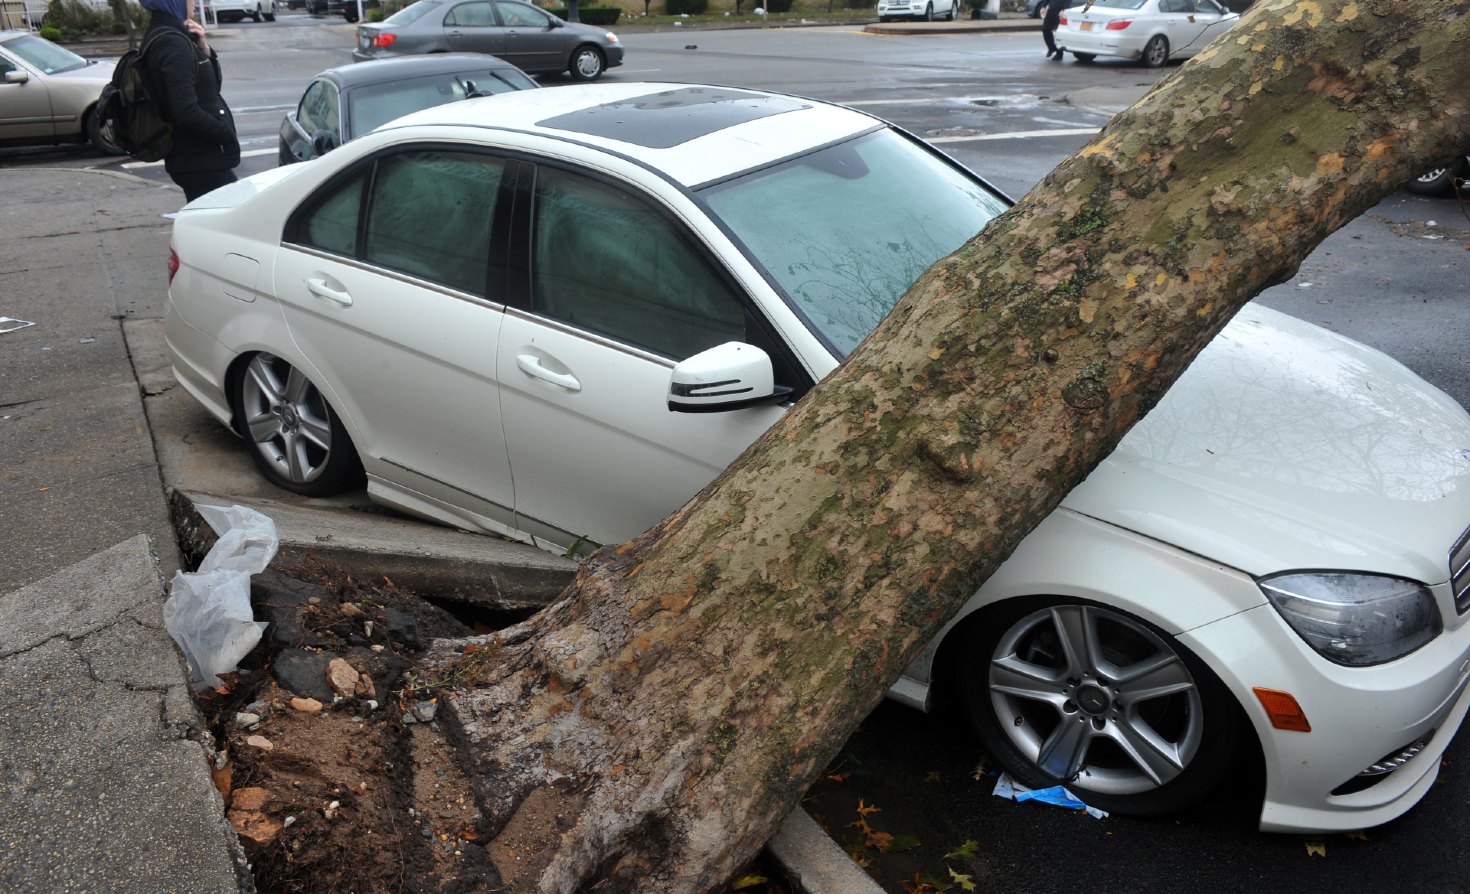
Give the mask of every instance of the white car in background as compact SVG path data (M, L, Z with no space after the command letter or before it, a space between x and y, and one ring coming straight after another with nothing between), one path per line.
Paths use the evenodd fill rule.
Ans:
M1058 45L1081 61L1088 62L1099 56L1120 56L1141 61L1149 67L1161 67L1171 59L1183 59L1194 55L1239 20L1239 15L1230 11L1215 0L1104 0L1065 10L1054 38Z
M248 17L257 23L264 21L276 21L276 0L209 0L209 10L218 22L239 22Z
M975 235L1009 202L935 149L869 115L814 100L731 88L623 83L515 92L446 104L393 121L314 161L259 173L187 204L173 225L166 335L176 379L216 417L241 435L264 476L297 494L327 495L365 480L374 500L424 518L566 550L629 539L686 502L844 358L924 269ZM951 684L996 761L1033 787L1065 783L1086 801L1111 810L1156 815L1196 802L1246 752L1264 757L1263 829L1302 831L1358 829L1396 818L1426 794L1470 701L1470 415L1386 355L1254 304L1222 331L1164 397L975 594L890 691L893 698L927 709L937 687Z
M887 22L897 18L911 18L932 21L936 18L951 22L958 17L959 0L878 0L877 11L880 22Z

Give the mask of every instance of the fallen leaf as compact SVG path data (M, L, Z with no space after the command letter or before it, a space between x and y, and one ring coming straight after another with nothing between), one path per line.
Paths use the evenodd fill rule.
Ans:
M1309 841L1305 843L1306 851L1309 856L1318 856L1326 858L1326 846L1325 842L1317 841Z
M1365 831L1359 830L1357 831L1345 833L1347 838L1354 840L1367 842L1369 839Z
M839 772L830 774L826 778L830 781L836 783L844 783L851 777L851 773L847 772Z
M959 873L949 867L950 876L952 881L965 891L977 891L977 886L973 881L971 875Z
M960 846L943 856L947 859L958 858L970 858L976 856L978 852L978 841L972 839L966 841Z
M767 883L770 879L758 874L748 874L735 881L732 886L732 890L740 890L762 884Z
M887 840L881 848L885 853L898 853L918 847L921 843L917 837L910 835L887 835Z
M873 813L881 812L881 808L874 806L866 805L862 798L860 799L856 812L861 816L865 817Z

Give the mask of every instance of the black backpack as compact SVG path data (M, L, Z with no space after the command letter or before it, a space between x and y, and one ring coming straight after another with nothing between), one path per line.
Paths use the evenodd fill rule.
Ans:
M164 158L172 148L172 124L163 117L161 106L152 94L144 67L144 56L155 41L172 32L158 31L146 39L138 49L127 51L116 65L111 81L102 91L96 111L100 131L128 154L141 161L151 162Z

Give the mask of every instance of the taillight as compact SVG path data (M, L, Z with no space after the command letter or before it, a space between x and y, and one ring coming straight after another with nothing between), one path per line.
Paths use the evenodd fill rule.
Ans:
M1123 30L1130 26L1134 21L1130 19L1115 19L1107 23L1106 30Z
M171 246L167 262L168 278L168 283L170 286L180 268L180 262L176 252Z
M1068 24L1068 20L1064 14L1059 17L1059 26L1065 26Z
M397 35L393 33L379 32L372 38L371 46L375 48L386 48L396 41Z

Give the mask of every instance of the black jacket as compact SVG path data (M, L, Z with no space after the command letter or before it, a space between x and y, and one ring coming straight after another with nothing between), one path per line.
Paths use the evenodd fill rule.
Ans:
M143 63L149 85L162 107L161 112L173 125L173 147L165 159L166 170L172 174L234 169L240 161L240 149L231 112L220 93L222 74L216 55L211 51L207 56L178 19L154 10L144 40L162 30L178 34L163 34L150 46Z

